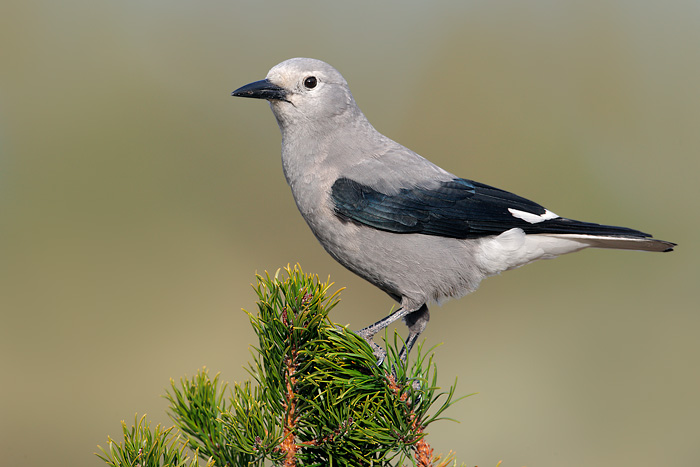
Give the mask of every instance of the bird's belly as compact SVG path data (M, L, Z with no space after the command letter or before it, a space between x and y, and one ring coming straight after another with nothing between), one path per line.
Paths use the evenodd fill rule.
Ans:
M418 306L429 301L440 301L464 295L476 289L485 275L473 259L473 246L461 240L418 234L400 234L383 231L342 219L334 214L326 218L311 216L307 217L310 226L317 238L329 254L348 269L371 283L406 305Z

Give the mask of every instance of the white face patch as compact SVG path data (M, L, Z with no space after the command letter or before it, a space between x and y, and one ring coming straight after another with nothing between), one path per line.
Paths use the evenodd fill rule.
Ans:
M547 220L558 218L559 216L549 210L545 209L545 213L538 215L531 213L511 208L507 208L513 217L521 219L531 224L534 224L546 221Z

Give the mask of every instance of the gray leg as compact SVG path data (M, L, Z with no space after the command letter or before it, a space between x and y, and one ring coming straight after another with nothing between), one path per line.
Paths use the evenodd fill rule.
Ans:
M404 321L409 329L409 335L403 348L400 354L400 358L405 363L409 353L419 337L426 327L430 317L429 311L427 305L423 304L418 310L406 315Z
M398 319L403 318L409 329L409 335L403 348L400 353L401 360L405 362L407 358L408 354L429 321L429 314L427 306L424 303L420 308L413 310L402 307L390 315L359 331L357 333L369 343L378 359L380 364L386 357L386 351L380 346L373 341L374 336L380 331L384 329Z
M419 311L425 308L427 313L427 308L424 304L419 310L414 310L406 309L402 307L398 309L390 315L363 329L357 333L366 340L374 350L374 353L377 357L380 363L386 358L386 351L373 341L374 336L380 331L384 329L398 319L403 318ZM420 331L426 326L424 324Z

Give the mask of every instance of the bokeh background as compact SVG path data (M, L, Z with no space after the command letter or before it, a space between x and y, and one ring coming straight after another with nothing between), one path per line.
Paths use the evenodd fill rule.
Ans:
M700 224L700 2L595 0L339 2L4 0L0 6L0 457L2 465L102 465L93 453L138 413L169 424L163 393L169 382L205 366L228 381L243 381L253 335L242 309L254 310L253 274L296 263L347 288L332 318L357 330L389 312L392 301L336 264L316 242L297 212L279 165L280 132L265 102L230 98L232 89L265 76L269 68L288 57L309 56L329 61L345 75L361 108L378 129L456 174L515 191L571 218L636 227L681 245L670 255L595 250L536 264L485 281L478 293L433 309L425 345L444 344L436 350L442 384L459 379L458 393L480 393L461 402L447 414L461 421L434 424L428 439L438 453L455 450L460 463L485 466L616 466L698 465L700 454L698 231Z

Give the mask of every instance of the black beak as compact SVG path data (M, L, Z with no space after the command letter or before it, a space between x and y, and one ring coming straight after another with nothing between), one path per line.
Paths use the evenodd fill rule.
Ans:
M283 88L272 83L266 79L257 81L243 86L232 92L231 96L238 97L242 97L272 100L281 100L286 101L287 91Z

